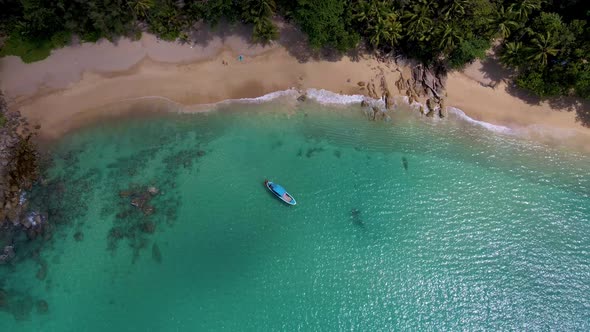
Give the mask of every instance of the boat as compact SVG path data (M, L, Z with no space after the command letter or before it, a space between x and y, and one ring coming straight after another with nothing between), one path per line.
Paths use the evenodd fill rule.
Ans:
M267 180L265 180L264 184L273 194L284 202L290 205L296 205L296 201L294 197L289 194L283 187L278 184L272 182Z

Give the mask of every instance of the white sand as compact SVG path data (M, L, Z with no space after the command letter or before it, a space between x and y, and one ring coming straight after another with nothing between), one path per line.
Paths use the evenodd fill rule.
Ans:
M123 39L114 44L107 41L70 46L55 51L45 60L26 65L17 57L0 58L0 85L12 107L18 107L31 122L42 125L41 134L49 138L55 138L70 130L104 115L106 105L143 96L160 96L185 105L214 103L225 99L255 97L274 91L292 88L321 88L345 94L367 93L357 85L358 81L373 81L378 85L380 75L384 75L392 91L399 74L394 63L382 63L369 56L353 59L345 57L337 61L317 60L309 59L303 38L294 28L284 25L280 42L265 47L250 45L248 33L242 28L223 28L214 32L203 28L193 37L201 42L193 45L159 41L152 35L146 34L138 41ZM489 62L477 62L465 69L463 73L452 73L447 80L448 105L460 108L473 118L530 132L532 136L550 137L559 142L571 141L583 146L590 141L590 130L576 121L574 112L552 109L548 103L530 104L510 94L501 78L507 76L501 67ZM237 58L240 53L245 56L241 63ZM539 135L540 129L550 135ZM398 68L407 73L409 68ZM587 103L578 107L588 107Z

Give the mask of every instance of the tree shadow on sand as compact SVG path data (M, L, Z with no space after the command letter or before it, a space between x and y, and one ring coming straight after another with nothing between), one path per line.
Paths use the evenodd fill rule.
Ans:
M485 79L491 81L491 87L494 87L501 82L512 78L515 72L507 68L500 64L498 59L494 56L488 56L481 61L481 70Z
M511 95L520 99L530 105L540 105L545 102L552 108L557 111L576 112L576 121L581 123L584 127L590 127L590 100L585 100L581 98L566 96L547 98L542 98L535 95L530 92L516 86L513 80L516 75L515 71L502 65L497 56L499 46L496 46L485 59L481 61L482 66L481 69L485 79L490 81L489 85L481 84L483 85L494 88L501 82L506 81L506 91Z
M347 52L343 53L332 48L324 48L317 50L311 48L308 42L306 35L294 25L289 23L279 22L280 32L280 36L277 42L286 49L289 54L297 59L301 64L311 60L320 60L334 62L341 60L344 56L348 56L354 61L359 61L361 53L363 52L363 48L354 49Z
M581 98L568 96L564 96L548 98L542 98L518 87L513 83L511 83L506 86L506 91L510 94L518 98L531 105L539 105L545 102L547 102L551 108L557 111L576 112L576 121L583 125L585 127L590 127L590 100L586 100Z
M306 35L295 26L293 24L277 19L275 23L279 29L279 39L265 44L253 42L252 25L240 23L230 23L223 20L214 26L204 22L200 22L194 25L192 30L188 35L188 40L179 42L191 44L193 46L206 47L217 40L220 40L222 44L227 42L229 37L238 38L244 45L248 45L248 49L253 50L257 48L262 48L271 47L277 44L285 48L290 55L294 57L301 63L313 60L336 61L341 60L343 56L347 55L354 61L358 61L363 50L362 49L352 50L347 53L342 53L334 49L326 48L315 50L310 47Z
M191 45L206 47L216 38L221 39L221 42L225 42L229 37L237 37L247 43L251 43L252 39L252 25L242 24L232 24L224 20L213 26L204 22L200 22L195 25L189 34L188 43L193 44ZM252 46L257 46L256 44L252 44Z

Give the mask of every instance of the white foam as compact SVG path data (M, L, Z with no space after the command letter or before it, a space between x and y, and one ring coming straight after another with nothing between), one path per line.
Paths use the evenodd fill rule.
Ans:
M499 125L495 125L487 122L476 120L468 116L460 109L453 107L448 107L449 113L451 113L466 121L480 126L492 131L505 134L514 134L514 130L508 127Z
M288 96L296 97L298 95L298 91L293 88L288 89L276 91L257 97L251 98L229 99L222 101L223 103L234 102L245 102L260 103L270 101L281 97Z
M347 105L360 103L364 100L370 105L374 105L382 108L386 107L384 101L380 99L375 99L362 95L348 95L336 93L328 90L322 89L309 88L303 93L309 98L321 104L330 105ZM276 91L257 97L251 98L227 99L216 103L208 104L199 104L198 106L203 110L213 110L215 106L234 103L262 103L274 100L283 97L289 97L294 99L300 96L301 92L293 87L288 89ZM460 109L453 107L448 107L449 112L461 119L495 132L505 134L516 134L515 130L505 126L497 125L473 119L467 115ZM410 105L408 96L401 96L402 101L414 109L418 109L425 106L421 102L413 101ZM161 96L145 96L137 98L129 99L129 100L152 98L164 99L173 103L178 104L177 102ZM188 108L179 107L179 112L184 112L181 110ZM437 106L434 111L438 110Z
M327 90L321 89L315 89L311 88L306 90L307 97L312 99L322 104L340 104L344 105L357 103L361 102L368 97L361 95L345 95L332 92Z

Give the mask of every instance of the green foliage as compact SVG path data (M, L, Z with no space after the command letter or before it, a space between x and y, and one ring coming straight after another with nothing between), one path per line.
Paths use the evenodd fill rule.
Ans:
M145 3L142 8L147 8L145 14L148 19L149 31L157 35L164 40L173 41L180 37L180 35L186 24L182 12L178 11L172 1L168 0L160 0L156 3L146 0L139 0L136 2L141 2Z
M65 31L61 31L56 33L48 39L35 39L16 33L12 33L8 38L0 51L0 57L5 56L12 55L21 57L22 61L26 63L29 63L42 60L46 58L50 55L52 49L61 48L68 44L71 40L71 33Z
M580 15L579 10L571 10L577 8L577 1L560 3L526 0L521 2L515 2L508 7L513 16L521 22L520 28L514 33L509 35L504 43L500 58L504 64L518 70L517 85L543 97L575 94L585 98L589 97L588 89L590 76L588 63L590 51L590 31L587 26L586 21L578 19ZM547 11L554 8L559 11Z
M403 27L399 19L399 13L394 9L393 4L387 1L379 0L372 0L357 2L352 8L353 13L353 18L368 39L371 45L375 48L381 47L390 48L394 47L402 36Z
M552 82L546 82L545 79L546 74L541 71L535 70L531 70L520 73L516 79L516 84L520 87L524 89L528 90L541 97L547 97L559 95L563 91L560 87Z
M590 99L590 68L586 68L583 72L582 71L578 77L577 75L576 81L574 86L576 94L581 97L585 98Z
M521 42L509 42L505 44L504 43L504 47L501 51L500 56L501 61L505 64L512 67L517 67L523 63L525 59L522 44Z
M23 38L21 35L13 34L8 38L0 51L0 56L6 56L10 55L19 56L24 63L29 63L42 60L48 57L50 54L52 47L51 41L47 40L32 40Z
M276 8L276 3L272 0L247 0L243 5L242 20L247 23L253 23L253 41L258 42L265 43L278 38L279 34L278 29L274 24L271 19L275 12Z
M298 9L295 14L295 18L309 38L309 42L312 47L318 49L322 47L332 47L340 51L345 51L355 47L360 40L360 36L350 28L350 16L346 11L346 0L325 0L321 1L311 0L298 0Z
M519 29L520 25L515 16L511 11L505 11L504 6L500 6L499 10L495 14L493 19L491 20L492 26L497 26L494 32L501 38L508 38L512 32Z
M99 31L97 30L90 30L85 32L84 32L81 37L82 41L87 42L96 42L103 37Z
M155 4L154 0L132 0L127 3L137 18L146 18L148 15L149 11L153 8Z
M474 39L472 40L466 40L461 42L458 47L454 49L450 55L448 60L450 68L457 69L462 68L466 64L471 62L476 59L482 59L485 57L486 51L490 46L489 40L479 39Z
M217 25L223 17L224 18L231 22L237 21L240 15L239 7L234 6L234 0L209 0L207 1L197 1L191 2L188 10L192 20L195 21L203 19L213 25Z
M51 42L52 48L61 48L67 45L71 42L72 36L71 32L67 31L61 31L56 33L52 36L50 40Z
M278 29L272 22L269 18L259 18L254 21L253 36L253 41L256 42L266 43L272 40L278 39L279 35Z

